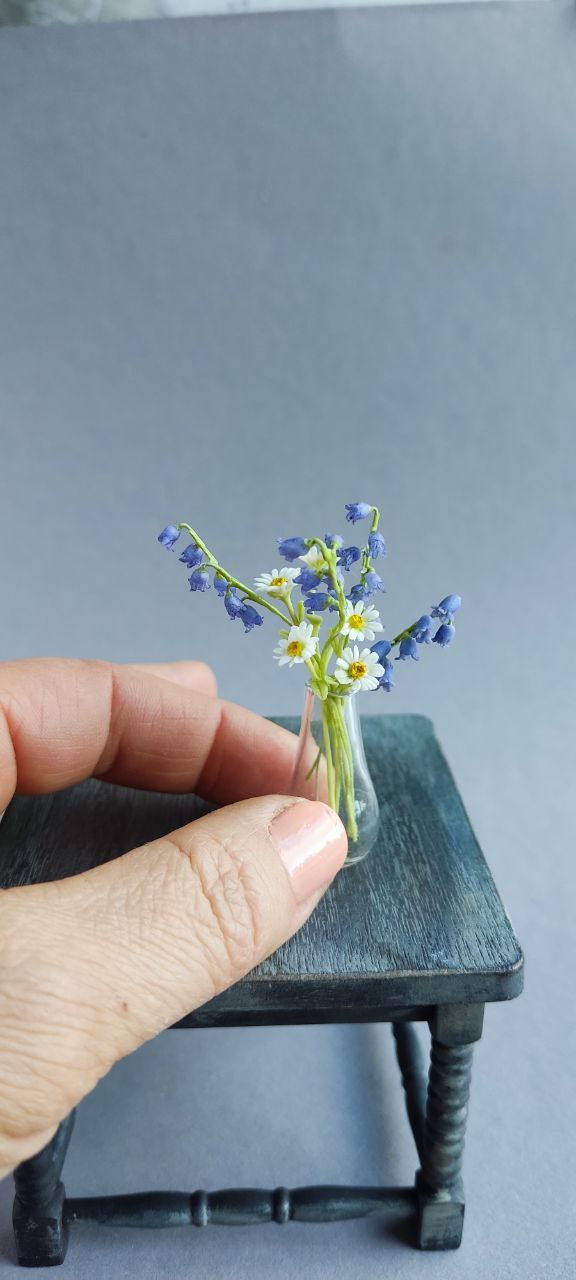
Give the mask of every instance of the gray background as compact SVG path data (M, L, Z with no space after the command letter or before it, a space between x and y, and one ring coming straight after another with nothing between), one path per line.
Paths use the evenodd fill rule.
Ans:
M521 1001L490 1008L477 1054L465 1173L469 1200L464 1244L458 1255L420 1256L373 1224L156 1235L77 1229L62 1276L321 1277L574 1277L574 1037L572 935L574 909L574 611L576 23L567 5L520 5L303 15L3 32L0 44L0 279L2 656L79 653L123 660L208 656L225 694L267 713L299 709L301 677L273 668L271 626L247 638L223 616L217 599L188 595L184 569L154 541L168 520L190 518L229 564L248 574L275 564L275 535L342 528L342 503L357 498L379 501L389 542L384 619L393 631L449 591L460 590L466 603L452 651L427 650L419 667L402 667L394 696L366 695L366 709L417 710L432 715L527 954L527 988ZM168 1033L114 1070L82 1107L66 1170L73 1194L147 1187L353 1180L410 1180L415 1166L386 1027ZM13 1275L9 1181L1 1185L2 1270Z

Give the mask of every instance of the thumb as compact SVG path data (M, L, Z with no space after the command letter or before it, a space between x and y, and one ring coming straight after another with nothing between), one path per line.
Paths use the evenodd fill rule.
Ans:
M323 803L275 795L231 805L104 865L65 880L4 891L1 903L0 936L0 1159L0 1173L43 1146L46 1136L113 1063L241 978L301 926L344 861L348 843L338 816Z

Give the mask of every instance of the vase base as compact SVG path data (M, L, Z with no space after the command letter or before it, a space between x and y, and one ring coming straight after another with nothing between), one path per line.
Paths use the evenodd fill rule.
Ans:
M378 841L380 826L378 819L366 822L366 814L358 811L356 815L358 834L357 839L353 839L349 834L349 844L347 856L342 868L355 865L364 861L372 852ZM346 815L341 812L340 817L346 827Z
M364 861L370 851L368 850L360 853L347 856L340 870L345 870L346 868L360 863Z
M298 743L289 790L292 795L322 801L338 813L349 839L349 850L345 865L354 865L364 860L378 840L380 818L378 801L365 757L357 695L332 692L321 702L307 687Z
M341 869L363 862L375 847L377 840L377 831L372 837L364 838L358 842L358 847L351 846Z

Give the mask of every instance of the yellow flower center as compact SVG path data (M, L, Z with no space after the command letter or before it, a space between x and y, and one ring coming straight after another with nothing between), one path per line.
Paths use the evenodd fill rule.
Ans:
M286 585L287 580L282 576L273 577L270 584L273 587L278 587Z
M364 625L364 619L362 615L357 613L350 615L348 620L349 624L352 628L362 630Z
M287 644L286 654L290 657L298 657L302 655L304 648L304 642L297 640L293 640Z
M356 680L361 678L366 675L367 669L366 664L360 661L353 661L348 668L348 673L352 680Z

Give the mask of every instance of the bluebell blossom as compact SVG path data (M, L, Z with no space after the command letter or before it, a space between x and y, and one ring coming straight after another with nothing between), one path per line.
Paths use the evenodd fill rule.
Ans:
M386 658L383 663L384 667L384 673L380 678L378 687L387 692L391 692L394 686L394 667L392 662Z
M219 597L224 597L228 588L228 584L225 578L220 575L217 572L214 577L214 587Z
M369 596L373 595L379 591L385 592L385 586L381 577L374 571L369 571L365 576L365 586Z
M369 504L361 502L352 503L346 504L346 519L353 523L364 519L372 513L373 508Z
M396 660L404 660L408 659L419 660L419 656L417 644L412 635L404 637L404 638L401 642L398 656Z
M439 644L442 648L450 644L455 634L455 629L451 622L441 624L433 638L433 642Z
M182 553L179 558L180 562L184 563L188 567L193 568L201 563L204 557L204 554L196 543L191 543Z
M158 542L168 549L172 549L174 544L178 539L180 535L179 529L173 525L167 525L158 536Z
M386 556L387 551L385 541L383 536L378 530L370 533L368 540L368 549L370 557L373 561L380 556Z
M450 621L452 616L461 606L462 601L460 596L456 594L451 594L443 599L441 602L432 609L432 617L437 617L444 621Z
M343 539L341 535L337 534L326 533L324 537L324 542L329 549L339 548L343 543Z
M430 643L432 639L432 618L428 615L422 615L412 629L412 634L418 643Z
M263 624L263 618L251 604L243 603L241 611L239 615L244 626L245 633L249 632L255 627Z
M362 601L366 601L370 596L370 592L363 583L359 583L352 587L348 595L348 599L355 605Z
M229 590L224 597L224 604L229 617L233 620L241 615L243 607L242 601L234 590Z
M357 604L361 601L368 601L378 591L385 591L385 587L383 581L378 574L373 571L369 571L361 582L352 587L348 595L348 597L353 604Z
M307 567L303 566L298 575L294 580L295 584L301 587L303 592L311 591L320 585L320 577Z
M337 549L337 562L346 570L350 570L353 564L357 562L361 556L361 552L359 548L351 545L350 547Z
M391 643L385 639L381 639L371 646L372 652L376 653L380 662L383 662L391 650Z
M307 552L306 541L300 537L292 537L285 539L277 539L278 546L280 555L284 558L290 561L296 559Z
M210 580L207 570L195 569L188 579L191 591L199 591L203 592L210 589Z
M328 592L315 592L308 594L305 598L305 608L308 613L322 611L326 608L331 598Z

